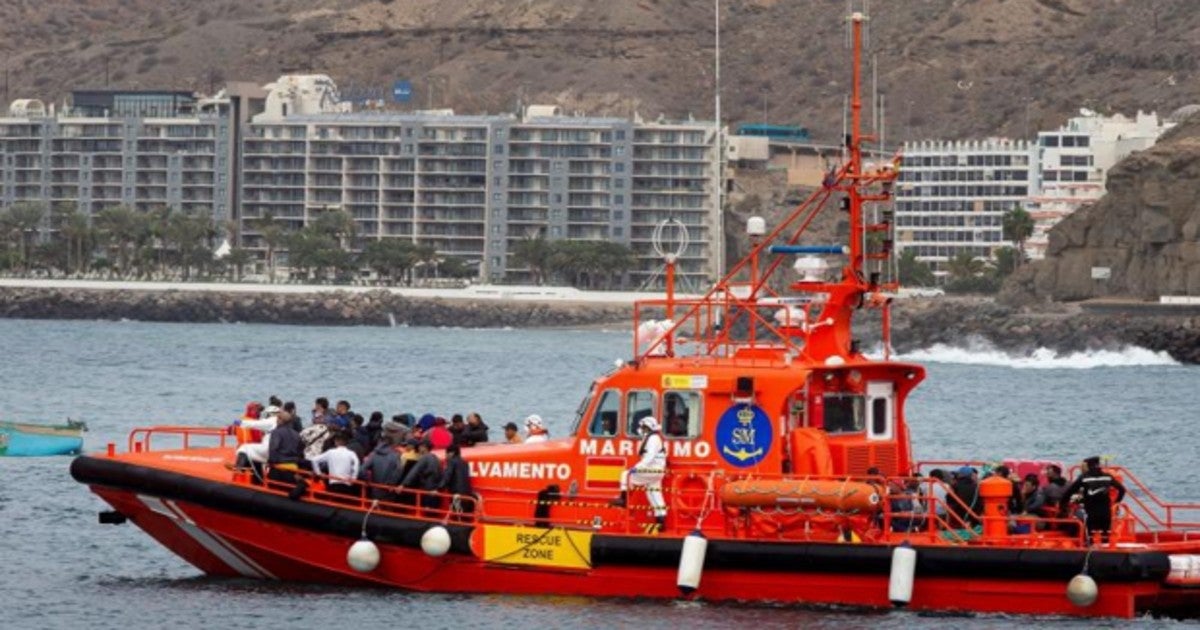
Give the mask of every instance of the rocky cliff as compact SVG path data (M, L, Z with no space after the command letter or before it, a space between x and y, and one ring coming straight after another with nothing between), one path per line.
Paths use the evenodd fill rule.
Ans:
M1002 299L1009 303L1027 303L1031 301L1072 301L1100 297L1124 297L1153 300L1162 295L1200 295L1200 201L1200 116L1191 118L1168 134L1151 149L1136 153L1119 163L1108 174L1106 197L1064 219L1050 233L1046 259L1028 265L1013 275L1003 288ZM1092 279L1092 268L1108 268L1112 274L1109 279Z

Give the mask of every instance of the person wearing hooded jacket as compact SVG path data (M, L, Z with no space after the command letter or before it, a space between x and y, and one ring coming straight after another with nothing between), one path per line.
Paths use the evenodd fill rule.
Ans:
M460 445L453 445L446 449L446 456L443 472L439 486L441 490L452 495L452 509L464 513L470 513L474 511L474 497L471 483L468 463L462 458ZM459 497L468 497L467 501L462 501Z
M633 468L622 472L620 480L620 496L612 502L613 506L622 507L626 505L630 486L644 487L656 521L660 529L664 526L667 509L661 486L665 473L667 462L666 450L659 422L654 417L644 417L639 422L639 429L642 439L639 449L639 461Z
M381 440L363 462L360 473L360 479L374 485L370 487L368 495L372 499L395 501L394 492L388 489L399 484L401 480L401 466L399 457L394 448L388 440Z
M418 457L416 462L405 475L401 483L402 488L425 491L421 496L419 503L423 508L436 509L440 504L440 499L433 491L437 490L442 479L441 461L431 453L432 445L428 439L422 439L418 445Z

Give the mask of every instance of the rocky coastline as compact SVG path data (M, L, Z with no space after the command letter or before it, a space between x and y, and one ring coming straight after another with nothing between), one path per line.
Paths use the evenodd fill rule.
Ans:
M157 322L204 323L252 323L302 325L384 326L399 325L472 328L581 327L627 322L630 310L627 305L513 300L416 298L399 295L384 290L360 292L331 291L312 293L177 291L159 291L0 287L0 317L34 319L129 320Z
M628 304L508 300L421 298L398 295L387 291L295 293L247 292L108 290L56 288L0 287L0 317L35 319L130 320L158 322L207 323L233 322L302 325L386 326L395 325L478 328L610 327L628 327L632 309ZM938 344L961 345L973 339L985 340L1000 350L1023 355L1041 346L1062 353L1136 346L1167 353L1182 363L1200 364L1200 307L1166 308L1156 304L1132 302L1108 303L1045 304L1035 307L1014 307L983 298L939 298L899 300L893 310L893 346L902 353ZM855 323L867 345L877 342L877 312L867 311Z
M893 345L899 353L925 348L937 344L962 345L974 339L984 340L999 349L1014 354L1025 355L1039 348L1047 348L1060 354L1096 350L1113 350L1135 346L1166 353L1179 362L1200 365L1200 307L1168 307L1155 303L1127 301L1042 304L1036 307L1014 307L983 298L937 298L926 300L906 300L893 310Z

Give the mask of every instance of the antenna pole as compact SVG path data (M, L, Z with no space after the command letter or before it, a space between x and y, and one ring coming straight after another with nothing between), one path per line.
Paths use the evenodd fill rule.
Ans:
M858 188L862 174L861 161L861 127L862 105L861 83L862 79L862 50L863 23L867 18L862 12L851 13L853 62L852 75L851 114L851 128L849 136L849 155L848 174L851 184L848 188L850 220L850 269L855 279L861 279L863 256L863 248L862 237L864 233L861 194Z
M721 278L725 270L725 249L722 222L723 175L722 170L723 156L720 67L721 69L720 34L720 0L714 0L714 43L715 47L714 70L714 114L713 197L712 201L714 214L717 227L717 267L715 275L717 279Z

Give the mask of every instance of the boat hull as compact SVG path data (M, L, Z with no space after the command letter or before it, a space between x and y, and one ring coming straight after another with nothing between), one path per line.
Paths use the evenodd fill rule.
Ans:
M82 452L83 440L79 430L35 425L6 423L0 423L0 456L49 456L78 454Z
M366 530L382 551L379 566L368 574L354 571L346 562L347 549L359 538L363 512L293 500L251 488L198 480L181 483L169 473L85 457L77 459L71 472L118 511L176 554L209 575L386 587L435 592L571 595L609 597L682 598L675 581L681 538L593 535L588 566L578 569L486 562L470 526L450 524L451 549L444 557L432 558L420 549L420 535L433 524L416 519L370 516ZM1147 611L1161 612L1172 597L1196 609L1200 591L1167 592L1161 582L1165 569L1154 554L1096 553L1090 561L1101 588L1097 602L1083 609L1069 603L1064 590L1078 560L1074 552L1026 550L1015 556L1005 550L969 550L923 549L911 610L1128 617ZM767 602L888 609L888 547L873 545L748 542L713 540L700 587L687 597L710 601Z

